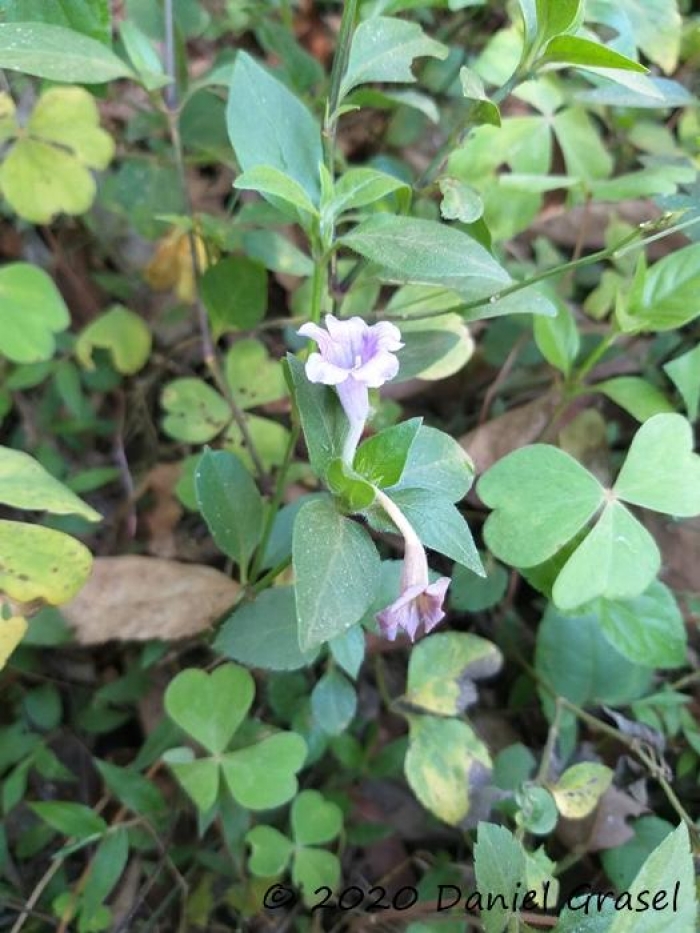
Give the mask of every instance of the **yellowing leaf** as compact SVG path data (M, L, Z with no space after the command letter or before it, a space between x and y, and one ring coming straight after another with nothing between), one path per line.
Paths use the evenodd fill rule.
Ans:
M44 510L56 514L74 514L79 515L91 521L99 521L101 517L99 513L87 505L70 490L50 474L31 456L23 452L0 446L0 503L21 509Z
M93 558L85 545L66 534L46 527L10 521L0 520L0 591L15 601L25 603L41 600L53 605L58 605L68 601L78 592L88 578Z
M17 128L15 103L7 92L0 92L0 141L3 141L16 134Z
M613 774L612 770L601 764L584 762L573 766L567 769L556 784L549 788L555 799L559 812L565 817L571 819L581 819L590 814L595 808L599 800L611 783Z
M95 369L91 356L95 348L103 348L109 350L117 370L125 374L133 374L139 371L147 362L152 344L151 335L146 325L138 315L124 307L116 305L90 323L81 333L75 345L75 355L86 369Z
M96 187L90 169L105 169L114 155L114 144L110 135L99 127L99 112L93 97L84 89L77 87L51 88L41 96L23 132L0 168L0 187L9 204L20 216L34 223L48 223L59 212L75 215L89 210L95 197Z
M9 658L21 641L25 634L28 627L27 622L23 616L14 616L5 620L0 617L0 671L4 668Z
M195 275L189 233L177 228L159 241L155 252L144 272L144 277L151 288L157 291L173 290L181 301L191 303L195 297ZM196 233L194 238L198 267L201 273L208 267L208 256L205 243Z

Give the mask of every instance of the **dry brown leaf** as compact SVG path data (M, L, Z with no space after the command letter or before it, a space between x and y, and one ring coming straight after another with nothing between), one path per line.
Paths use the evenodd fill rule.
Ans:
M557 836L570 850L592 852L616 847L625 843L634 837L634 831L627 823L627 819L648 812L648 808L623 791L611 786L602 796L594 812L588 817L582 820L574 820L560 819L557 828Z
M143 519L148 531L148 552L154 556L164 558L173 558L177 556L177 544L174 532L182 516L184 511L174 493L174 489L180 477L182 467L180 463L158 464L149 471L142 484L143 491L149 490L153 497L153 506L144 514Z
M239 591L239 585L215 568L144 556L129 555L118 557L96 558L89 581L77 597L60 610L74 630L77 641L82 644L97 644L112 640L147 640L156 638L169 641L189 637L204 631L233 604Z
M535 442L546 428L557 405L558 399L554 394L547 394L531 402L508 411L504 414L474 429L460 439L460 443L474 461L478 473L482 473L507 454L516 449Z
M644 523L655 539L662 553L663 561L661 577L670 587L678 592L700 594L700 517L676 522L667 517L646 512L644 516Z

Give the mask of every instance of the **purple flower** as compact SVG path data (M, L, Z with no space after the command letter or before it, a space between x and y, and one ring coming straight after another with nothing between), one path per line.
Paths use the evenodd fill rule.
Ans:
M320 352L311 353L306 364L306 375L310 382L335 386L351 427L344 458L351 461L369 413L369 388L377 388L396 376L400 365L394 353L404 346L399 329L389 322L381 322L371 326L359 317L353 317L347 320L340 320L328 313L325 318L326 329L312 323L306 323L297 332L316 341Z
M405 549L401 580L401 592L393 603L376 615L383 636L393 641L400 630L405 631L413 642L420 630L427 634L446 616L442 606L451 579L443 576L431 584L429 577L429 570L425 551L413 527L395 503L382 490L375 490L378 502L404 537Z

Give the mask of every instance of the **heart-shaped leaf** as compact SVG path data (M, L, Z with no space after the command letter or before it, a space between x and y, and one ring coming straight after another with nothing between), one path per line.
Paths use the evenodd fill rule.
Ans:
M145 365L149 358L152 342L150 331L140 316L124 307L116 305L92 321L81 333L76 342L75 355L85 368L91 370L95 368L92 358L94 348L103 348L109 351L117 371L126 374L135 374Z
M296 776L307 756L307 745L297 733L283 732L272 736L253 746L228 753L221 758L221 767L231 793L240 805L250 810L264 810L279 806L296 795L298 787Z
M51 359L55 348L55 333L65 330L70 323L70 315L61 295L50 277L41 269L26 263L11 263L0 268L0 299L3 309L3 319L0 331L0 352L15 363L31 363Z
M517 450L500 460L483 475L476 490L484 503L494 510L485 523L484 536L490 550L499 558L516 567L529 568L542 563L557 552L587 523L604 501L604 490L599 481L569 455L555 447L544 445L534 445Z
M223 752L246 715L252 703L255 691L253 678L248 671L232 662L221 666L210 674L198 669L187 669L179 673L169 685L165 693L165 707L169 717L215 756Z
M476 700L476 689L472 681L491 676L499 670L503 660L500 651L493 643L476 635L450 632L437 634L420 642L411 653L409 664L406 698L409 703L433 713L454 717Z
M248 435L256 451L264 469L269 472L283 463L289 440L289 431L285 426L273 420L246 413L243 418L246 426ZM248 440L244 438L238 423L233 420L223 435L223 441L225 448L234 452L252 473L256 469L248 448Z
M269 878L280 874L285 870L294 847L293 843L284 835L273 827L264 825L257 825L246 834L246 841L251 847L251 854L248 861L248 865L252 873L259 877Z
M322 794L314 790L304 790L296 797L291 807L291 822L294 838L298 845L322 845L329 842L338 836L343 826L342 812L336 804L325 799Z
M693 432L690 423L679 414L660 414L647 420L636 433L614 487L615 494L624 501L656 511L680 517L689 517L700 514L700 456L693 453Z
M410 734L409 746L405 761L406 777L410 786L423 805L440 819L449 824L457 825L467 816L470 806L469 791L471 785L482 782L491 770L491 761L487 748L467 723L456 719L427 716L409 716Z
M54 514L77 514L90 521L99 521L101 517L98 512L87 505L39 464L35 459L24 452L5 447L0 447L0 500L3 504L22 509L45 510Z
M187 443L198 444L206 443L218 435L231 419L230 408L222 396L202 380L188 377L174 380L165 387L162 396L162 404L166 412L163 422L163 429L170 437Z
M584 762L572 766L566 770L557 783L550 787L559 811L565 817L571 819L580 819L591 813L596 806L600 798L611 784L613 773L611 769L603 765L592 762Z
M169 750L163 755L163 759L168 765L183 788L202 812L206 814L214 805L218 796L219 786L219 766L216 760L207 758L196 759L191 749L183 747Z
M292 871L292 880L302 891L305 900L312 904L317 902L319 888L328 888L332 891L337 887L340 881L340 861L336 855L321 849L309 848L301 848L295 855Z
M553 600L560 609L571 610L600 596L610 599L630 599L645 591L659 571L661 560L658 548L653 538L640 522L619 502L611 502L606 507L599 521L567 561L557 578L552 591Z
M271 402L284 397L288 394L281 363L270 358L263 344L259 341L252 339L244 339L236 342L226 356L225 365L226 377L232 392L240 407L245 410Z
M46 527L2 520L0 524L0 552L2 559L0 570L0 592L21 603L42 600L53 605L59 605L72 599L88 579L92 563L92 556L87 548L80 542L66 534Z

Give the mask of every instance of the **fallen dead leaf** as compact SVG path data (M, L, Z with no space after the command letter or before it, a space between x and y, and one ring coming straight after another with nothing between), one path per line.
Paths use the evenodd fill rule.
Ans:
M620 846L634 837L634 830L627 824L627 819L648 812L648 808L628 794L612 786L602 796L594 812L587 818L579 820L560 819L557 828L557 836L570 850L580 852L593 852Z
M700 594L700 518L679 521L647 512L644 516L644 523L655 539L661 551L663 559L661 579L677 592L685 593Z
M128 555L119 557L96 558L89 581L77 597L61 609L62 613L75 632L76 640L82 644L98 644L115 639L123 641L156 639L173 640L189 637L204 631L233 604L239 591L239 585L215 568L144 556Z
M547 427L558 402L557 396L553 393L544 395L534 401L510 410L464 435L459 442L474 461L478 473L482 473L507 454L516 449L535 442Z
M175 534L175 529L183 514L184 510L175 496L174 489L179 479L181 471L181 463L169 463L158 465L149 471L142 484L143 491L151 491L153 498L153 506L144 514L143 519L148 531L148 550L153 556L171 559L177 556L177 544Z

